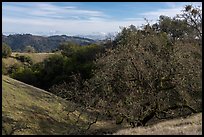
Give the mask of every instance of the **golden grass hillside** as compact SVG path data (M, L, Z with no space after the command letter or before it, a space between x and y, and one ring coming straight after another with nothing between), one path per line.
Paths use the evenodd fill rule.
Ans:
M96 123L92 124L88 130L89 123L94 121L96 118L96 113L98 111L90 108L89 110L81 108L80 106L71 102L67 101L48 92L43 90L24 83L13 79L3 75L2 78L2 134L5 135L11 134L14 135L48 135L79 134L102 134L113 133L120 129L124 127L120 125L116 125L114 121L105 121L103 115L98 117Z
M2 83L2 134L18 134L22 135L26 134L31 135L42 135L65 134L77 134L81 132L79 126L74 124L78 117L79 113L80 112L76 110L76 106L74 104L64 100L63 99L43 90L34 87L18 81L10 78L6 76L3 76ZM81 116L78 122L83 122L87 119L86 116ZM73 111L72 114L68 112Z
M7 68L15 64L23 65L23 63L16 59L15 60L16 54L26 56L32 57L31 58L34 64L37 63L42 62L47 58L55 54L60 54L58 53L26 53L12 52L11 57L6 58L2 58L2 62L5 64L6 68Z

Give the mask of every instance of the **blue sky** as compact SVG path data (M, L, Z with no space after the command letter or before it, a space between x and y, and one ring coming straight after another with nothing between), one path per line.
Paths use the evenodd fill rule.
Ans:
M116 32L118 32L120 26L128 26L132 24L136 26L140 26L145 23L144 18L147 18L152 24L156 21L160 15L166 15L172 17L180 13L184 6L188 4L198 5L202 6L202 2L2 2L2 25L3 33L20 33L43 34L49 35L52 34L59 34L74 35L83 34L81 35L90 34L106 34Z

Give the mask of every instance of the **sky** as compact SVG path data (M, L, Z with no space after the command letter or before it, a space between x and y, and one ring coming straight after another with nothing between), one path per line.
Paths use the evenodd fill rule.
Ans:
M173 17L180 13L184 6L188 4L196 5L197 6L203 4L200 2L2 2L2 29L3 33L9 34L18 33L27 33L41 35L51 35L55 34L62 35L85 35L98 34L105 35L109 33L115 33L120 31L120 27L126 27L130 25L140 26L145 23L144 17L146 18L152 23L156 22L160 15L165 15L171 17Z

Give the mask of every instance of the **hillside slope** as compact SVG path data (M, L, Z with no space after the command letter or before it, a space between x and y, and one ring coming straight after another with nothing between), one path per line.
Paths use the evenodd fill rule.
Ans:
M39 135L48 134L46 135L53 134L76 134L80 132L79 126L73 124L77 119L79 112L80 111L76 111L76 107L74 104L64 100L50 93L35 87L26 84L10 78L6 76L3 76L2 83L2 134L28 134ZM83 122L87 118L84 116L78 120ZM74 110L73 114L68 112ZM68 113L70 114L68 119Z
M35 87L13 79L6 76L2 75L2 134L5 135L11 134L14 135L58 135L68 134L66 135L75 134L102 134L113 133L120 129L124 128L122 125L116 125L114 121L110 121L104 120L104 116L97 110L91 108L87 109L82 108L81 106L65 100L50 93L41 89Z

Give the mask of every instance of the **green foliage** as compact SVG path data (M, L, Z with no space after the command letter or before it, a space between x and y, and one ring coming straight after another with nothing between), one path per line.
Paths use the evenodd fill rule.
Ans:
M31 66L33 63L33 62L30 56L20 55L17 54L16 57L16 59L24 63L26 62L30 64Z
M36 78L34 73L31 68L27 67L21 67L19 68L14 72L11 74L11 77L26 83L35 85L37 82L37 78Z
M93 45L81 46L74 44L66 43L68 44L62 44L60 47L61 51L62 49L62 54L56 54L46 59L41 63L39 63L32 65L32 61L29 57L16 55L18 56L15 57L22 62L26 62L31 63L31 67L30 65L29 68L24 68L23 70L19 70L15 72L13 72L14 68L11 73L12 73L13 78L20 80L24 80L23 81L29 84L35 85L41 88L46 89L47 89L56 84L62 83L63 81L72 82L73 80L71 76L79 73L82 77L82 79L87 79L91 77L92 73L92 71L94 68L93 60L94 60L96 54L100 51L100 47L97 45ZM26 82L26 78L31 79L27 81ZM25 77L24 75L25 72Z
M59 45L59 50L61 50L62 55L63 55L68 57L72 55L76 49L75 47L78 47L79 45L75 43L71 42L66 42L68 43L63 43Z
M79 73L81 74L83 78L89 78L91 74L91 70L94 69L94 64L92 62L95 58L97 54L101 51L102 48L99 46L95 44L93 44L85 46L80 46L76 44L72 43L68 42L70 43L64 43L59 46L59 50L60 48L62 51L62 55L66 56L67 57L71 60L73 69L75 74ZM68 68L70 71L69 67ZM69 65L70 67L70 64Z
M66 74L64 69L65 64L70 64L68 63L69 61L67 57L63 57L62 55L55 55L47 59L42 63L43 67L40 72L41 82L43 87L46 88L56 83L58 83L63 80L64 77L67 77L68 73ZM72 70L72 68L68 68L66 69ZM45 84L42 83L47 83ZM70 71L69 73L71 73Z
M10 56L12 52L11 48L6 44L4 43L2 43L2 58L6 58Z
M92 69L94 69L94 65L92 61L94 60L96 53L100 50L98 46L96 45L81 46L71 43L65 43L60 45L60 49L62 50L62 55L56 55L44 61L44 69L42 72L42 74L44 79L44 83L45 83L45 81L51 84L49 86L56 84L63 81L73 81L69 78L74 74L78 74L79 73L82 77L84 79L90 78L92 74ZM50 81L51 79L52 81L52 82Z
M75 58L77 61L84 62L88 60L92 60L94 59L96 54L100 51L101 47L95 44L88 45L84 46L81 46L75 43L69 42L65 43L64 43L59 46L59 48L61 51L62 55L73 58Z

